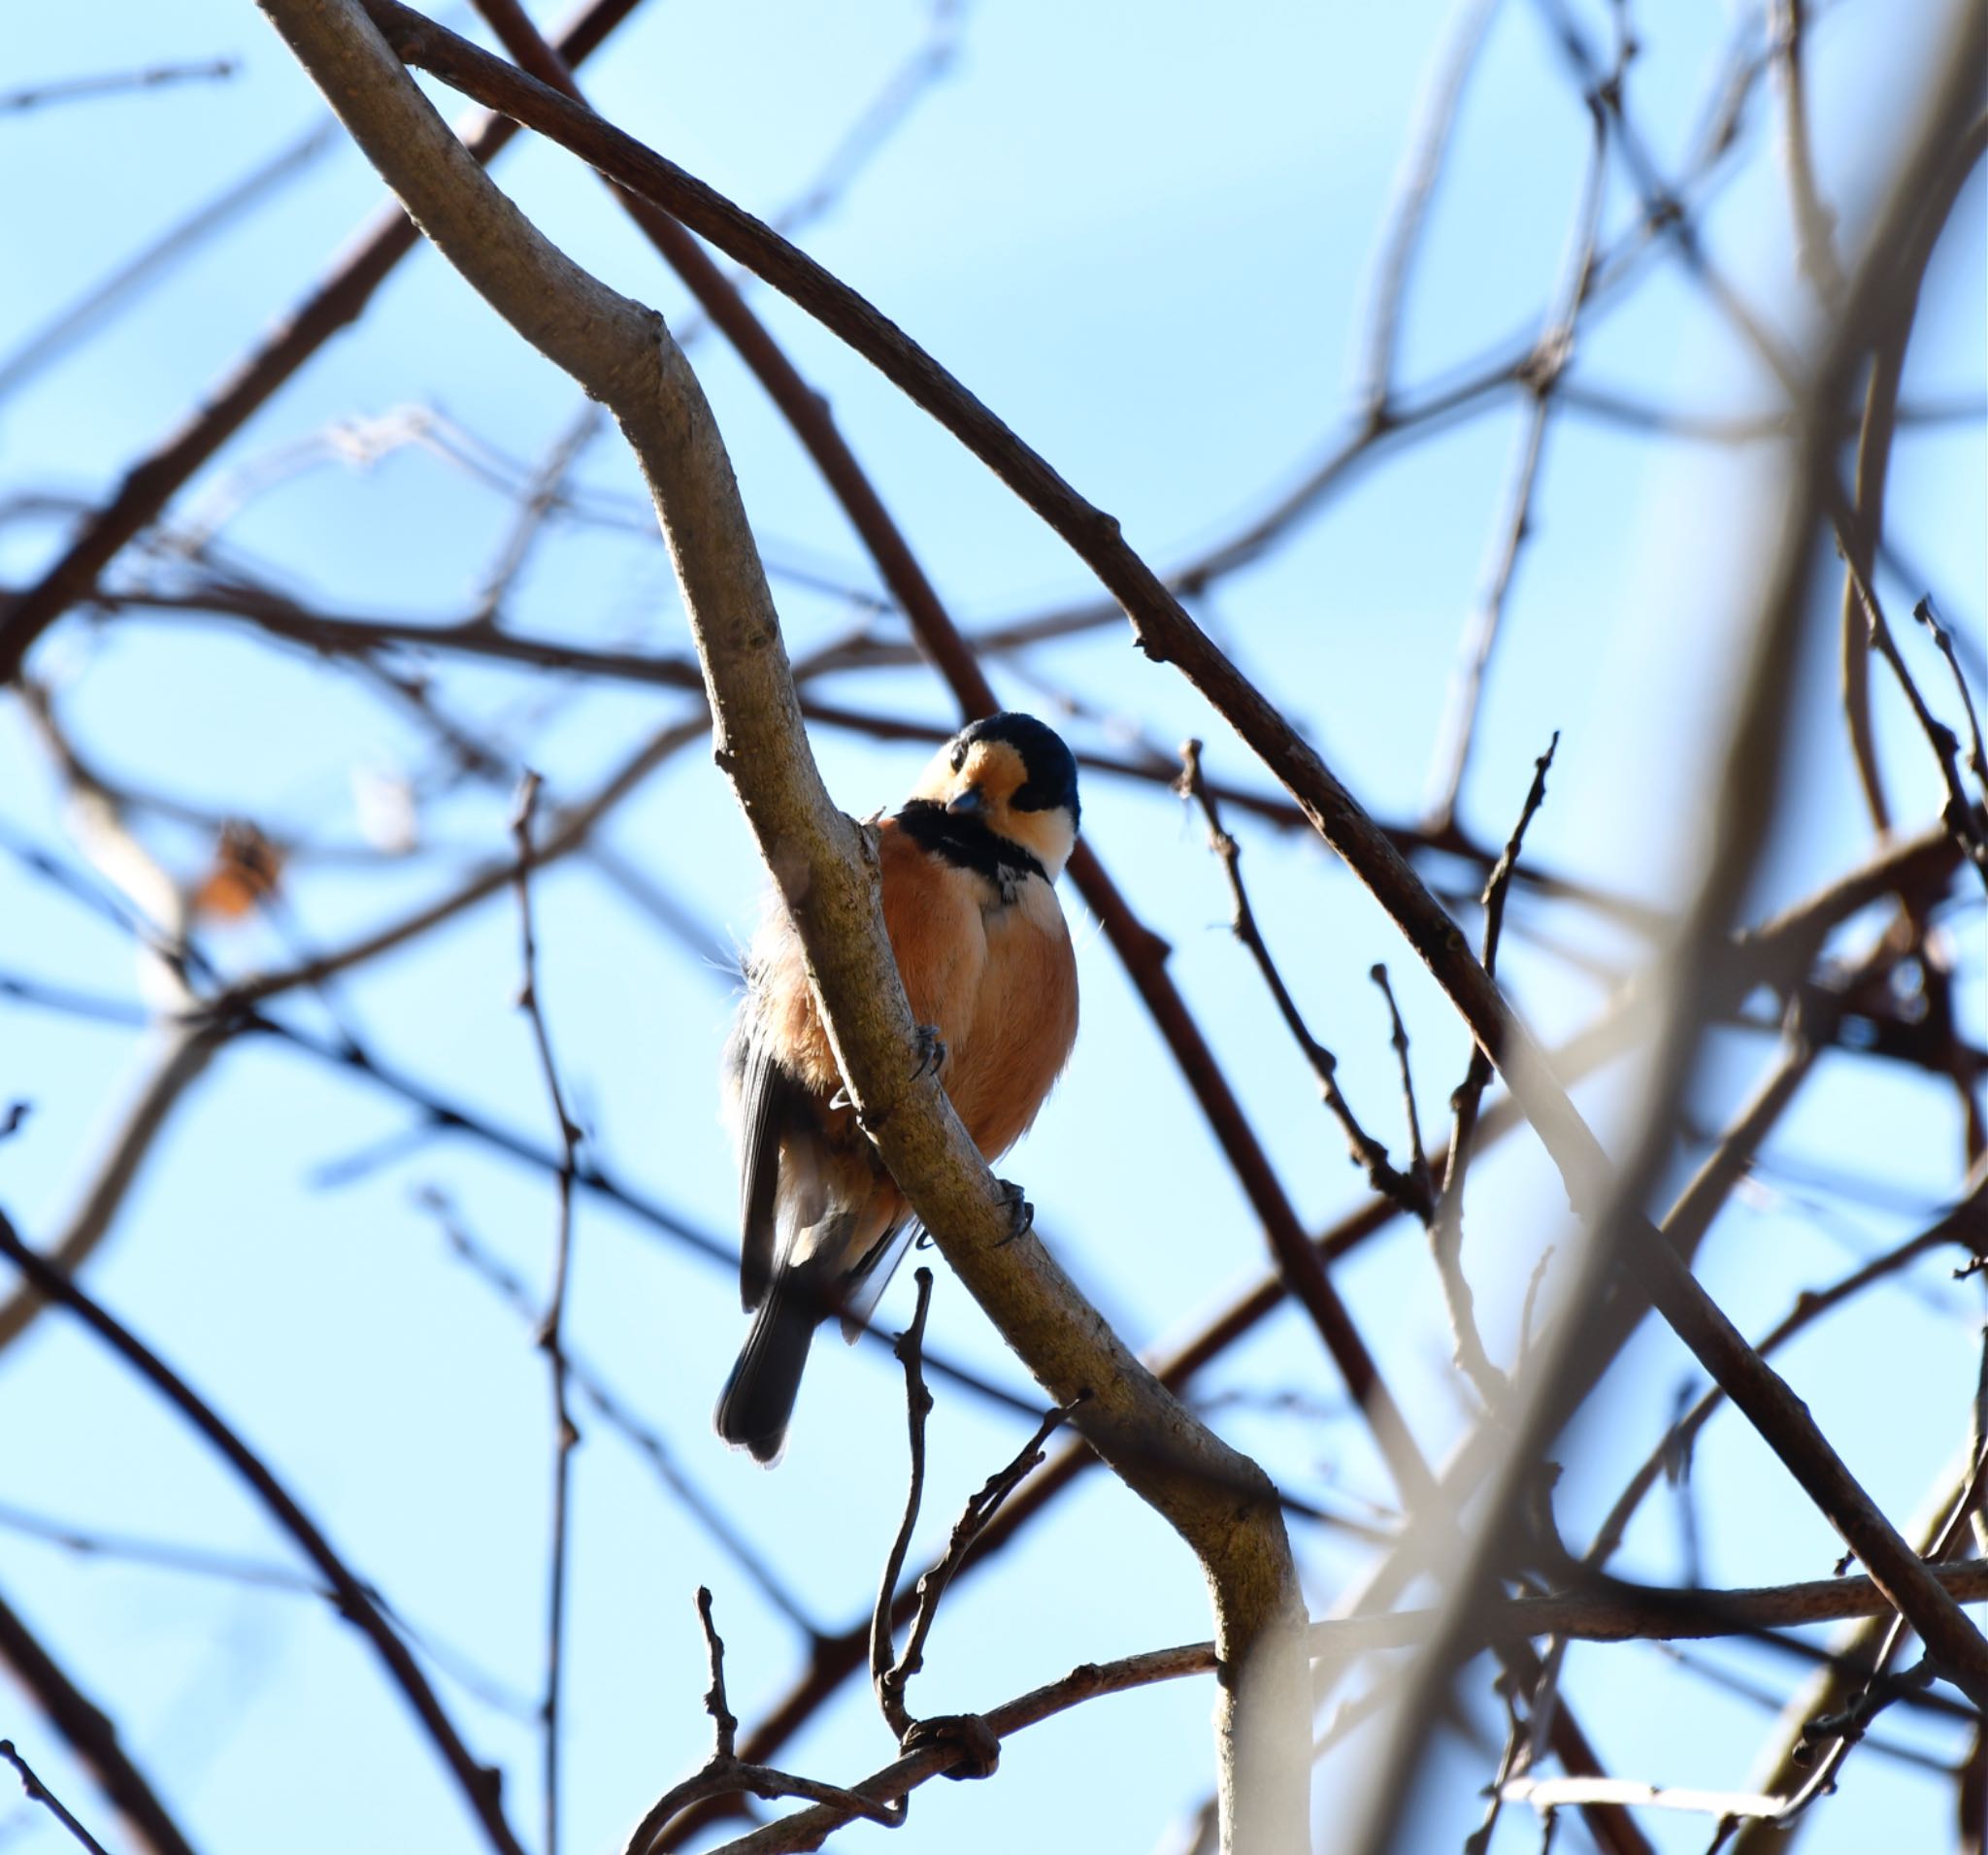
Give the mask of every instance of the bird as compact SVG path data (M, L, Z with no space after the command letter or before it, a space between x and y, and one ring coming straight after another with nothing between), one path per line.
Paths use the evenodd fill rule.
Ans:
M1075 847L1080 820L1076 760L1061 737L1034 715L1002 712L970 723L941 748L902 806L877 824L882 915L923 1047L970 1136L991 1163L1032 1125L1075 1046L1078 1008L1076 955L1054 887ZM744 959L745 990L724 1057L724 1089L740 1150L741 1296L752 1323L713 1413L718 1436L767 1466L779 1460L814 1331L834 1313L853 1341L919 1227L849 1104L808 979L802 943L778 897Z

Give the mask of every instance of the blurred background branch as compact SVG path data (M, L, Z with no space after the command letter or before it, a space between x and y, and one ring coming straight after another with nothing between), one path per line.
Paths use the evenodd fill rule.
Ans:
M1542 1829L1618 1851L1703 1849L1738 1799L1733 1849L1980 1848L1988 1755L1972 1709L1878 1601L1755 1425L1642 1308L1652 1284L1743 1375L1769 1357L1845 1499L1906 1551L1865 1570L1974 1605L1988 944L1983 916L1984 171L1979 6L1751 0L1709 20L1615 0L1365 10L991 9L911 0L838 17L592 3L555 25L506 0L424 19L381 2L396 41L646 187L617 212L568 149L477 115L458 133L555 246L669 322L723 429L828 791L861 816L968 713L1032 708L1067 734L1084 772L1086 845L1071 875L1086 1015L1074 1069L1014 1158L1045 1245L1110 1328L1274 1487L1313 1627L1314 1845L1347 1846L1360 1789L1386 1771L1394 1847L1534 1850ZM17 286L0 306L0 1192L41 1258L0 1287L0 1573L18 1756L106 1847L339 1847L610 1846L711 1752L714 1601L731 1647L724 1756L818 1802L750 1829L740 1783L691 1785L655 1823L669 1846L807 1847L912 1789L905 1846L1190 1847L1212 1827L1207 1643L1200 1580L1077 1440L1053 1442L959 1558L945 1535L991 1463L1025 1459L1044 1400L943 1275L926 1335L926 1501L882 1597L876 1579L903 1512L902 1283L855 1352L829 1359L777 1476L726 1457L704 1427L734 1324L731 1162L714 1126L717 1045L762 872L704 749L712 716L644 486L603 419L445 272L247 10L204 4L24 19L0 112L17 188ZM104 1350L36 1288L70 1280L170 1354L370 1576L341 1599ZM930 1786L972 1747L894 1748L852 1676L942 1567L948 1588L918 1711L1023 1735L985 1783ZM502 1829L383 1695L340 1612L447 1708L466 1766L503 1771ZM1618 1196L1588 1261L1535 1125L1591 1134ZM1022 494L758 279L782 276ZM520 897L553 1025L514 1012ZM1529 769L1557 731L1552 792L1500 864ZM1170 791L1193 737L1191 783L1230 882ZM56 1819L23 1802L0 1841L59 1846ZM1638 1291L1612 1265L1659 1242L1676 1267ZM1318 853L1321 817L1386 908ZM1509 1092L1508 1024L1544 1052Z

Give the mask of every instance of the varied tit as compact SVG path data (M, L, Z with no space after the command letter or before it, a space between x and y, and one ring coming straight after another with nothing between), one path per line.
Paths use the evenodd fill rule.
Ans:
M998 1158L1028 1129L1071 1053L1077 1024L1077 982L1071 938L1052 887L1074 848L1079 823L1076 761L1062 739L1028 714L1002 713L973 723L943 747L900 811L878 825L882 912L906 991L956 1112L987 1160ZM776 904L746 960L746 990L726 1054L726 1080L741 1145L742 1300L753 1322L714 1412L718 1435L767 1464L779 1458L815 1327L836 1312L852 1339L917 1230L910 1209L849 1107L807 977L803 948L786 911Z

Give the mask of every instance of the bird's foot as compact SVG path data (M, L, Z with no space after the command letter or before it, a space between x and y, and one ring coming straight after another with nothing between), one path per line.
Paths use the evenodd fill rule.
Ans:
M1033 1227L1035 1212L1021 1186L1013 1181L998 1180L1002 1195L1009 1208L1010 1227L1008 1234L998 1242L996 1247L1004 1247L1027 1235Z
M912 1079L917 1080L929 1074L937 1074L942 1070L947 1056L947 1048L936 1026L921 1024L915 1027L915 1043L918 1053L918 1062L912 1073Z

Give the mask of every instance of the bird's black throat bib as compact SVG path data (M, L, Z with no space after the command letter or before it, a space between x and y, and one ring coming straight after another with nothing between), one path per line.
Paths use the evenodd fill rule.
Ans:
M980 874L996 885L1004 901L1012 903L1021 882L1031 875L1048 880L1043 865L1023 846L995 833L981 818L952 812L931 800L911 800L895 814L897 823L920 848L952 864Z

